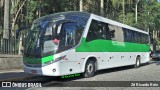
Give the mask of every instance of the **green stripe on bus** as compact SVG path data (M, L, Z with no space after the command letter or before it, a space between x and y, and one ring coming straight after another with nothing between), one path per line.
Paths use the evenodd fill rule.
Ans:
M49 61L53 60L54 56L52 54L51 56L43 57L42 59L42 63L49 62Z
M150 48L149 49L149 45L145 44L132 43L128 42L120 42L108 40L104 40L98 39L100 40L95 40L88 42L87 43L85 38L83 38L80 45L76 48L76 52L149 52Z
M29 57L24 57L24 62L30 64L43 64L50 61L54 59L54 55L52 55L50 56L45 57L41 58Z

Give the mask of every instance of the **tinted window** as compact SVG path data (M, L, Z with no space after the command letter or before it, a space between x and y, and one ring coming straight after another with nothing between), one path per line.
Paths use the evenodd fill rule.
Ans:
M59 43L60 46L59 47L60 51L63 51L71 48L75 46L79 43L82 36L83 31L81 27L79 26L77 26L77 22L73 23L74 22L67 22L69 23L64 23L62 26L60 34L60 45Z
M102 22L94 20L92 20L88 33L86 41L88 42L93 40L100 39L106 39L104 40L108 39L107 40L111 39L109 30L108 25L107 23Z
M124 41L127 42L134 42L134 38L131 38L134 36L133 31L123 28L124 34Z
M160 53L160 51L155 51L155 53Z
M76 24L74 23L64 23L62 27L61 34L60 39L61 37L60 41L61 40L60 42L62 43L59 45L67 46L74 46L75 44L75 36Z
M124 41L126 42L130 42L144 44L148 44L149 42L148 35L146 34L135 31L134 31L127 29L123 28L124 36Z
M75 43L78 44L79 43L83 33L85 27L87 22L88 18L80 16L72 15L74 16L70 16L67 18L75 21L76 21L76 33L75 31L76 36L75 39L76 39Z

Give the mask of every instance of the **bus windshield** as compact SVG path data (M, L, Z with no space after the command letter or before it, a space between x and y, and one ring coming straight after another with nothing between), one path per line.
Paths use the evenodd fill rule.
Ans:
M35 23L33 24L31 29L29 33L28 34L27 39L26 41L28 42L26 46L24 47L25 49L25 55L27 56L42 57L52 55L56 53L59 53L66 50L71 48L77 45L79 42L82 35L83 29L83 27L78 27L76 23L77 22L60 22L62 23L56 22L46 22L42 24L40 23Z
M54 27L55 29L55 23L51 22L46 22L42 24L40 23L34 23L32 26L32 27L27 36L27 40L26 41L28 42L26 46L25 47L25 55L28 56L33 56L40 57L44 56L49 53L50 54L52 53L53 54L55 50L55 46L56 47L58 46L54 43L53 42L53 35L54 37L56 33L53 32L55 32Z
M25 54L28 55L32 56L32 54L33 56L35 52L34 51L35 46L39 35L39 31L40 27L38 27L38 24L33 24L33 25L27 36L26 40L24 40L30 43L26 43L25 47L24 45L25 50Z

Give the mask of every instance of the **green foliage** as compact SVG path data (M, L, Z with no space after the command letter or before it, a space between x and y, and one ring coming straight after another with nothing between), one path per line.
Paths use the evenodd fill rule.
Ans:
M157 12L160 12L160 3L156 3L158 2L155 0L140 0L138 4L138 21L136 24L135 19L135 0L108 0L104 0L104 15L105 17L122 23L139 28L146 31L149 29L151 32L151 34L153 30L159 30L160 26L160 14ZM32 23L34 19L38 18L42 16L58 12L67 11L79 11L79 1L81 0L27 0L25 4L22 8L19 15L18 16L15 25L17 28L23 25L27 25ZM83 10L86 12L93 13L99 15L100 15L100 11L101 7L100 6L100 1L102 0L83 0ZM18 8L20 7L24 0L11 0L15 2L15 4L11 3L11 13L12 15L10 16L14 16L15 12L17 12ZM3 21L3 6L2 8L1 6L0 10L2 13L0 13L1 17L0 20ZM0 21L0 27L3 27L3 25ZM12 19L10 23L12 23L13 20ZM14 14L13 14L12 12L14 12ZM123 10L124 7L124 12Z
M123 17L123 14L121 13L118 18L118 21L122 23L123 23L123 19L124 17L124 24L131 25L129 26L134 26L135 24L135 14L133 13L128 13Z
M134 25L135 21L135 14L133 13L127 13L125 17L125 19L124 23L129 25L132 26Z
M86 12L93 13L99 15L100 15L100 0L96 1L98 0L85 0L87 1L84 0L84 11Z
M64 1L60 2L62 9L62 11L79 11L79 5L78 0L62 0Z
M27 8L26 6L27 10L27 14L26 21L28 21L30 24L33 20L33 18L34 20L36 16L34 15L36 15L35 10L37 9L38 3L35 2L37 1L31 0L29 1L31 2L27 2Z

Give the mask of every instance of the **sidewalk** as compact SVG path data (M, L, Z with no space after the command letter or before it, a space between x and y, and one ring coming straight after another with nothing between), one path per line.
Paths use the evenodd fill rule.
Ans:
M26 73L21 69L11 69L9 70L0 70L0 81L11 81L18 80L22 80L35 76L35 75L30 74Z

